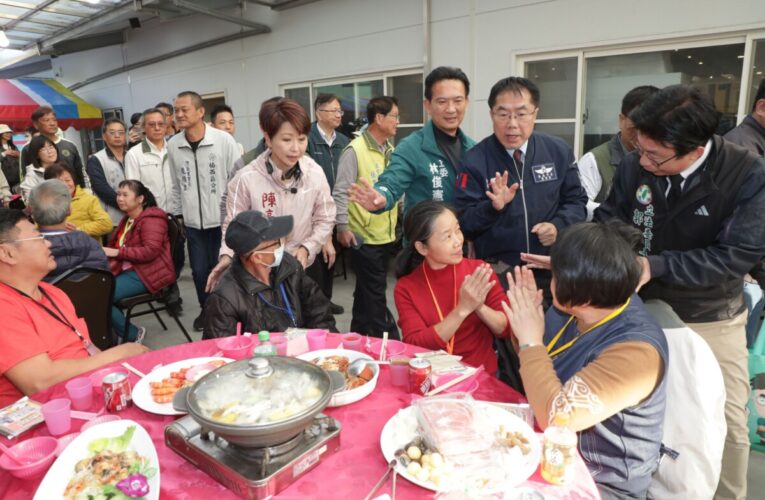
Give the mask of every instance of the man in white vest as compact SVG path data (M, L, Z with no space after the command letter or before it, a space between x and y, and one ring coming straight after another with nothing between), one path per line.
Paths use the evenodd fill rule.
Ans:
M124 163L126 139L126 128L124 123L117 119L108 119L102 128L103 138L106 146L88 159L86 170L90 181L92 191L100 200L101 204L112 220L114 226L118 225L124 215L118 207L116 202L117 190L120 182L125 180Z

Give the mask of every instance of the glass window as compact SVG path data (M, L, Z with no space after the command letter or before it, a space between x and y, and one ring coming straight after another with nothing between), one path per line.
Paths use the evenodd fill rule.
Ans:
M575 127L575 123L536 122L535 127L535 131L557 136L567 142L570 147L574 150Z
M587 151L611 138L618 130L618 117L623 96L634 87L641 85L654 85L660 88L674 84L692 84L708 92L721 116L721 121L718 133L724 133L735 126L741 85L744 43L736 44L668 50L631 54L586 58L586 72L584 137L583 152Z
M747 96L747 104L744 111L747 113L751 112L754 103L754 99L760 83L765 77L765 39L756 41L753 45L751 78Z
M295 88L285 89L284 93L285 97L292 99L298 102L306 111L310 117L311 106L310 87L301 87L299 88Z
M525 66L525 75L539 87L540 93L540 106L537 119L558 119L562 118L575 119L577 70L577 57L527 62Z
M397 76L388 78L387 94L396 97L399 103L400 121L401 124L420 124L424 123L423 93L423 78L421 73Z
M344 113L339 130L347 136L352 136L352 132L360 127L366 120L366 107L370 99L376 96L383 95L383 79L378 80L373 80L325 85L318 85L314 87L315 96L321 93L328 93L337 95L340 99L340 103Z

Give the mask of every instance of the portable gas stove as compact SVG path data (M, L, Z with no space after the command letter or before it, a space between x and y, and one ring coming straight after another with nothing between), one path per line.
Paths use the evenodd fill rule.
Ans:
M212 432L206 431L190 416L184 417L165 427L165 441L167 446L238 495L246 499L264 500L285 489L302 475L316 466L322 459L335 453L340 447L340 424L337 420L320 413L305 430L287 442L269 448L247 448L230 444Z

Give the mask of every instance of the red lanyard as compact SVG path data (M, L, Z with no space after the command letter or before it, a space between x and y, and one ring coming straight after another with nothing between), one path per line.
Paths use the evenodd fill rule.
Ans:
M430 294L438 315L441 322L444 320L444 316L433 290L426 271L427 263L423 262L423 271ZM453 268L454 298L453 307L456 307L457 303L457 288L456 265L454 265ZM456 332L447 343L447 353L453 354Z

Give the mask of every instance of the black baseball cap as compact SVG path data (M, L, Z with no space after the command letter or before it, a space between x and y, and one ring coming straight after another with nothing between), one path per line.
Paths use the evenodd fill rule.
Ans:
M256 210L249 210L238 214L227 227L225 239L226 245L233 250L236 254L243 255L251 251L264 241L275 240L286 236L293 230L293 216L268 217Z

